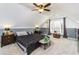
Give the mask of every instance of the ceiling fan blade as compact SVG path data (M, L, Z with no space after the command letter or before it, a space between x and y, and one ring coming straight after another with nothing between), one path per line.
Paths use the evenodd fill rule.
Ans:
M40 7L35 3L32 4L35 5L36 7Z
M43 10L47 11L51 11L52 10L46 9Z
M33 9L35 10L31 10L34 11L39 10L37 9Z
M51 5L51 3L47 3L44 7L46 8L47 7Z

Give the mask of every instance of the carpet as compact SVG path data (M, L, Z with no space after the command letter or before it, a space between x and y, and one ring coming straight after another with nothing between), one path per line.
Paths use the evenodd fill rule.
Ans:
M69 39L62 38L58 39L54 38L51 37L51 42L52 40L51 44L52 45L45 50L41 47L37 48L36 50L31 53L31 55L78 55L77 46L77 40L72 40L68 38ZM0 46L0 55L27 55L27 53L23 52L18 46L15 42L14 44L11 44L3 47L1 48Z

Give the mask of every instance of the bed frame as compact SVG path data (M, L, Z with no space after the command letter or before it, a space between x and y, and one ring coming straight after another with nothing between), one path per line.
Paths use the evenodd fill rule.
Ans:
M40 46L39 40L41 40L42 35L40 34L32 34L28 35L16 36L16 41L18 45L21 49L27 53L27 55L31 54L34 50Z

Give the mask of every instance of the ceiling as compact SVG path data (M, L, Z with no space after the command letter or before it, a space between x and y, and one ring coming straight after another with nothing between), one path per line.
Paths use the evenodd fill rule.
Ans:
M42 24L44 21L50 18L50 19L54 20L54 18L61 18L65 16L66 17L68 18L66 19L72 20L76 23L78 24L79 22L79 4L77 3L52 3L52 5L48 7L51 11L49 12L44 12L40 14L38 13L40 12L35 11L31 11L36 7L31 3L0 3L0 26L1 24L0 28L2 28L2 26L6 25L4 24L9 24L13 26L11 27L34 27L34 26Z
M65 16L66 17L73 20L76 20L77 23L79 23L79 3L52 3L51 6L50 6L47 8L51 10L51 12L43 12L42 15L48 17L53 18L51 17L56 18L60 18ZM36 7L31 3L24 3L26 4L22 3L23 4L19 4L25 7L30 9L31 10L32 10ZM32 11L34 12L38 14L40 14L36 11Z

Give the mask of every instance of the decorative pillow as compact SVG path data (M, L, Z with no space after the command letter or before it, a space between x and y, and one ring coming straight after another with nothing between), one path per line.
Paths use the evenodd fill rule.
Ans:
M16 32L17 36L28 35L26 31L22 31L20 32Z
M27 32L28 36L29 35L33 34L33 32Z
M28 35L31 35L29 34L31 33L27 32Z

